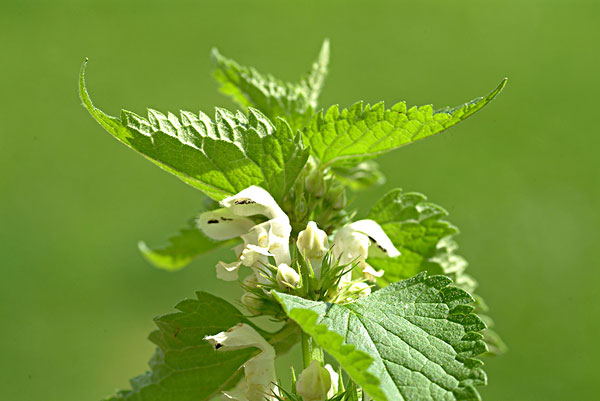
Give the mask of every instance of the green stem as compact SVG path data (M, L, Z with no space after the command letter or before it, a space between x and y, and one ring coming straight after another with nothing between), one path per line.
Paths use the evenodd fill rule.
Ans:
M317 345L314 341L312 337L302 331L301 337L302 353L303 364L304 368L308 367L312 360L317 360L323 365L324 361L324 357L322 348Z

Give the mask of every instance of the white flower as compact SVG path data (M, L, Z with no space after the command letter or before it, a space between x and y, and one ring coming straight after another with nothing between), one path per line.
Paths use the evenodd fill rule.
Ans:
M247 361L244 365L245 380L234 390L229 392L224 392L225 396L230 399L240 401L275 401L277 398L272 395L276 390L275 384L276 380L274 361L275 359L275 349L253 328L246 324L238 324L230 329L212 336L205 337L215 348L218 352L242 349L251 347L258 348L261 352L256 356Z
M368 256L383 257L383 256L394 257L399 256L400 252L396 248L380 226L375 221L366 219L354 222L343 227L336 232L334 238L332 252L334 257L339 260L340 264L345 264L356 263L366 277L371 280L382 275L384 271L375 271L366 261ZM342 276L341 285L351 282L351 271Z
M309 366L300 373L296 385L297 394L301 396L304 401L323 401L327 398L328 394L331 390L332 382L329 370L321 366L321 364L316 360L312 360Z
M263 265L268 263L268 257L273 257L276 265L284 263L289 265L291 261L289 249L289 238L291 231L291 227L289 219L271 195L265 190L256 186L250 186L234 196L225 199L220 203L223 208L201 214L197 221L198 227L210 238L217 240L224 240L239 237L244 241L243 246L234 248L239 259L233 263L219 262L216 267L217 277L227 281L236 280L238 276L238 271L241 266L247 266L253 269L259 282L264 284L268 281L261 274ZM256 225L248 216L261 215L265 216L270 220Z
M328 238L326 232L318 228L317 224L313 221L310 221L307 225L306 229L300 232L296 243L299 251L302 256L309 260L317 278L319 278L323 258L328 250Z

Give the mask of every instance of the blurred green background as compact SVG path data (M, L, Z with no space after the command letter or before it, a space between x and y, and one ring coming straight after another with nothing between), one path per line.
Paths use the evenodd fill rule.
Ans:
M0 401L96 401L127 385L128 378L143 372L154 347L146 340L155 315L171 311L171 305L201 289L233 300L233 285L216 281L213 264L223 255L213 253L177 274L152 269L137 252L137 240L160 244L198 210L202 195L118 143L100 128L79 104L76 79L83 59L89 57L88 86L97 105L113 116L123 107L142 114L147 106L165 111L184 109L211 112L214 106L234 107L218 92L210 74L209 49L216 45L226 55L288 80L295 79L310 66L324 37L332 39L331 71L321 104L407 100L409 104L454 105L489 92L505 75L510 78L507 88L487 109L445 134L402 149L380 159L390 178L385 185L362 195L357 203L364 211L387 190L397 186L424 193L451 212L451 220L462 229L459 243L510 351L504 357L486 360L490 384L482 390L483 400L598 400L599 350L598 262L600 173L597 113L600 2L567 0L438 1L277 1L273 0L167 1L32 1L0 0L0 255Z

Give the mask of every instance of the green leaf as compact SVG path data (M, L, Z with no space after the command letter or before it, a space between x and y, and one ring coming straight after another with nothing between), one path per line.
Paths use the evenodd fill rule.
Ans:
M413 276L425 270L431 274L462 274L468 264L463 258L455 254L456 244L451 238L459 232L458 228L443 219L449 215L442 207L428 202L424 195L417 193L405 193L400 189L394 189L388 193L374 205L367 218L378 222L402 255L395 258L387 258L383 259L369 258L369 263L377 269L385 270L384 276L379 280L379 284L383 285Z
M451 280L444 276L429 276L422 273L410 279L395 283L353 303L342 305L312 301L282 293L275 294L289 316L294 320L329 353L334 356L354 381L365 389L370 396L377 401L452 400L480 400L475 386L486 385L486 377L481 367L482 363L474 357L486 351L480 332L486 326L472 311L472 307L468 305L473 299L467 292L457 287L450 286ZM348 350L355 352L354 348L348 348L348 343L372 358L373 362L368 366L363 358L350 358ZM381 381L375 390L373 382L366 379L376 377Z
M197 257L227 244L231 244L235 243L231 241L215 241L207 237L196 227L195 220L191 219L187 226L181 229L178 234L173 236L168 239L169 243L162 247L150 248L143 240L138 243L139 250L148 261L156 267L171 271L178 270L184 267Z
M507 352L508 348L498 333L493 330L495 323L487 314L489 309L483 299L478 295L474 294L473 296L475 300L475 311L479 317L483 320L487 327L482 333L483 335L483 340L486 344L488 350L485 356L496 356L501 355Z
M253 348L244 349L223 353L217 352L203 337L227 330L237 324L247 321L237 309L224 300L203 292L196 292L197 299L184 300L176 306L179 312L163 315L154 320L159 329L150 334L150 340L158 347L150 362L150 371L131 380L131 390L120 392L109 401L198 401L209 400L224 390L233 386L239 380L240 368L257 350Z
M476 99L455 108L434 111L433 107L429 105L407 109L406 102L399 103L386 110L383 102L370 106L359 102L347 109L339 110L338 106L331 106L327 112L314 115L304 133L304 143L311 146L311 153L325 165L353 165L365 159L373 157L441 132L467 118L485 106L502 90L506 83L506 78L486 97Z
M84 105L97 122L119 141L140 153L160 167L173 174L192 186L199 189L215 200L220 200L252 185L261 185L279 201L291 188L307 160L309 151L302 148L301 137L294 134L288 124L282 119L277 119L275 125L259 111L250 108L248 116L239 112L235 114L223 109L217 109L215 122L203 113L196 114L182 111L178 117L171 113L166 115L154 110L148 110L148 119L123 109L120 120L107 115L93 105L85 86L85 62L80 73L80 96Z
M309 72L297 83L284 82L268 74L264 74L251 67L242 66L236 62L221 55L217 49L212 49L212 58L216 66L214 76L219 83L221 92L229 96L242 107L256 107L271 119L282 117L289 121L294 130L303 128L317 106L317 101L325 80L329 58L329 42L325 39L318 58Z
M400 189L394 189L388 193L374 205L368 217L378 222L401 253L397 258L368 258L369 262L374 268L384 270L384 275L376 282L382 287L394 282L411 277L425 271L431 274L444 274L453 279L455 285L473 294L477 286L477 282L465 272L468 264L464 258L456 253L458 246L453 238L460 230L444 219L449 215L442 207L428 202L424 195L417 193L405 193ZM503 354L507 348L497 333L488 328L482 332L490 354ZM494 325L483 313L488 311L480 296L474 295L476 302L476 311L489 328Z

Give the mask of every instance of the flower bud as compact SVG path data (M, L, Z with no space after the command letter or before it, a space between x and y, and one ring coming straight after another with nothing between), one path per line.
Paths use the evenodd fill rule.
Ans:
M312 193L316 198L320 198L324 195L325 191L326 185L325 181L321 172L319 169L315 169L306 177L305 184L307 192Z
M328 240L326 232L318 228L316 223L314 221L310 221L307 226L307 228L299 233L297 241L297 245L298 249L303 256L308 259L322 259L327 251L328 247Z
M336 211L337 210L343 209L346 205L347 201L346 194L345 190L343 190L336 196L335 200L333 203L333 207Z
M346 205L346 197L345 188L342 184L338 184L332 186L327 195L327 200L335 210L343 209Z
M325 401L331 388L331 379L329 371L325 368L317 361L313 360L307 368L303 370L298 379L296 385L297 394L301 396L304 401Z
M285 289L290 288L299 288L301 278L297 271L292 268L286 264L279 264L276 278L277 282L281 288Z

